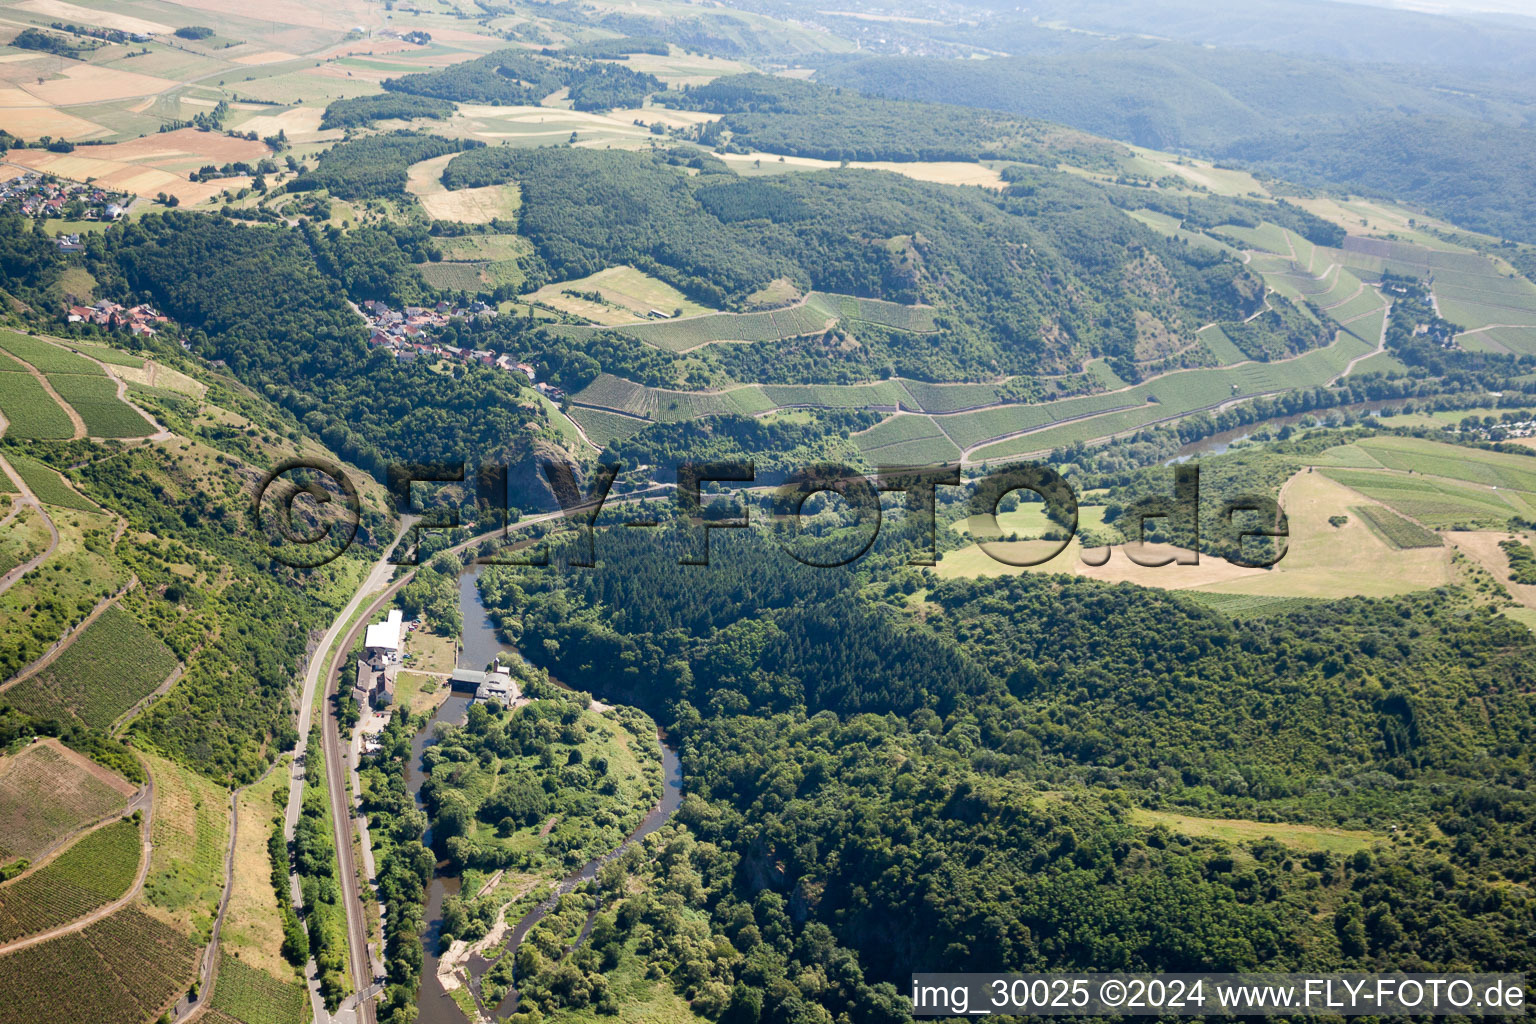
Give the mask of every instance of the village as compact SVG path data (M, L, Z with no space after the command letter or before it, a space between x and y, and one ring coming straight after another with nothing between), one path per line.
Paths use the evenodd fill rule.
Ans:
M81 183L34 172L29 172L0 183L0 209L12 209L26 216L93 221L112 221L121 218L126 212L130 197L94 185ZM78 236L66 236L78 244ZM61 249L65 245L61 237Z
M553 401L560 401L566 395L559 387L537 380L537 370L531 365L493 351L463 348L434 341L433 334L455 320L473 316L494 317L498 312L483 301L475 301L467 308L458 308L441 301L430 307L407 306L398 311L377 300L366 300L360 309L371 328L369 348L389 350L400 362L411 362L423 357L489 366L509 372L522 373L541 394Z
M68 323L88 323L111 330L125 329L136 336L155 336L158 332L158 325L168 324L170 319L147 304L125 307L109 300L101 300L90 306L72 305L68 307L67 317Z

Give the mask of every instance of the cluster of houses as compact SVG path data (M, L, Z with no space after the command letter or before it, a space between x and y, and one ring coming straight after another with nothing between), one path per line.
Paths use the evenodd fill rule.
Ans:
M51 177L34 172L30 172L0 184L0 208L14 208L29 217L62 217L77 200L84 208L75 212L79 219L109 221L120 219L126 212L126 196L91 185Z
M74 305L69 307L67 319L71 323L90 323L110 329L128 329L133 335L154 336L159 326L169 322L169 318L159 313L151 306L144 304L126 308L108 300L101 300L91 306Z
M494 316L497 312L482 301L476 301L466 309L453 307L445 301L430 307L408 306L398 311L379 301L367 300L362 305L362 311L371 328L369 347L387 349L401 362L412 362L424 356L432 360L445 359L494 367L509 372L523 373L539 392L554 401L562 399L565 393L554 385L538 382L536 369L528 363L516 361L509 355L487 350L472 349L439 343L433 339L434 332L448 325L450 321L471 316Z

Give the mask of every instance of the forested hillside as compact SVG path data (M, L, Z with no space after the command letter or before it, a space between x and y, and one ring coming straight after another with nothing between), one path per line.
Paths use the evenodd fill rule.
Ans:
M798 174L742 181L720 173L689 177L664 161L642 154L561 148L531 150L491 147L462 154L448 163L443 180L456 189L516 180L522 187L520 226L558 277L578 277L610 265L632 263L710 304L737 304L776 278L787 277L800 287L938 306L939 333L921 345L876 340L854 356L869 366L927 379L973 379L1002 372L1063 370L1094 354L1129 355L1137 341L1135 309L1144 310L1174 330L1189 332L1212 320L1238 320L1250 314L1263 288L1237 262L1207 251L1179 245L1125 217L1104 192L1064 175L1043 174L1006 197L864 172Z
M756 999L770 1020L801 1020L809 1003L866 1020L886 1020L914 961L960 971L984 960L1018 970L1388 969L1409 964L1509 969L1531 961L1525 941L1536 911L1517 879L1528 878L1536 807L1518 791L1530 773L1532 635L1486 612L1456 616L1451 595L1334 604L1256 620L1232 620L1171 595L1060 577L1023 577L932 585L914 604L883 583L893 566L879 558L864 570L802 568L755 537L714 535L708 568L677 566L680 541L605 534L595 573L534 576L496 569L481 585L507 633L563 679L603 678L605 689L655 710L681 745L689 795L679 817L721 860L678 840L691 857L710 922L742 955L709 968L735 1001ZM1178 812L1276 822L1273 839L1221 848L1168 830ZM648 888L673 892L677 870L625 865ZM1285 844L1341 825L1345 853ZM843 982L833 992L816 985L818 966L836 963ZM619 949L643 913L637 906L614 921Z

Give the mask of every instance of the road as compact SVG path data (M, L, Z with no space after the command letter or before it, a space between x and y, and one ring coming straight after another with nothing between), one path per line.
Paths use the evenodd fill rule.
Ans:
M356 805L348 795L350 736L344 744L335 715L323 712L321 734L336 847L348 927L350 963L356 995L344 1002L336 1015L327 1014L311 977L311 997L317 1024L333 1020L375 1024L373 997L382 971L368 945L366 919L353 844ZM415 577L412 569L371 599L366 610L346 629L362 600L385 584L394 566L387 561L388 555L419 517L407 517L398 536L343 609L312 656L306 675L299 730L301 738L288 805L287 836L291 841L296 827L303 783L302 755L307 745L310 712L322 667L332 652L349 652L366 626L395 595ZM525 518L506 527L506 531L517 531L562 518L566 512L551 512ZM619 505L665 494L673 485L665 485L610 500L603 507ZM324 680L324 697L335 694L345 667L339 656ZM449 549L458 555L504 532L499 528L467 539ZM297 905L297 876L291 878Z
M301 691L297 728L298 742L295 748L289 795L285 816L285 838L290 844L294 838L302 804L306 758L314 703L324 665L343 629L367 596L385 585L396 568L389 560L391 552L418 518L406 515L402 520L399 532L370 569L347 604L340 612L311 655ZM334 1018L326 1011L314 972L310 970L309 986L315 1024L326 1024ZM290 875L290 894L295 908L301 905L300 885L297 873ZM355 936L354 917L360 924L361 915L354 911L355 901L347 899L349 931ZM333 793L332 804L333 816L340 817L339 812L346 809L345 801L336 801ZM345 852L350 860L350 842L338 854ZM361 977L372 977L369 971Z

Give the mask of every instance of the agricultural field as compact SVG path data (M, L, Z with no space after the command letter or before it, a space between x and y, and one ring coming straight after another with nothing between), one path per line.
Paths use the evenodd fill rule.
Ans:
M1520 355L1536 355L1536 326L1516 326L1500 325L1475 329L1458 335L1456 340L1461 347L1468 350Z
M1018 406L941 418L939 422L973 462L1019 456L1133 431L1156 422L1177 418L1197 410L1215 407L1234 399L1326 384L1337 377L1354 357L1370 353L1375 346L1342 332L1332 345L1284 361L1248 364L1229 368L1177 371L1118 392L1072 398L1039 405ZM1017 431L1023 436L990 445L984 442Z
M41 719L77 720L93 729L105 730L163 683L176 666L177 658L161 640L118 604L109 605L50 665L7 690L7 700L22 710Z
M1536 464L1529 464L1526 457L1469 449L1416 438L1376 437L1326 452L1314 463L1332 479L1429 528L1490 529L1502 527L1512 518L1536 518Z
M87 825L121 812L136 789L125 780L52 739L38 741L15 754L0 758L0 864L20 858L33 860L60 841Z
M11 437L26 440L51 440L68 439L74 436L74 427L68 415L35 377L19 363L4 354L0 354L0 414L8 421L4 432Z
M745 313L720 313L620 326L617 332L667 351L687 352L709 344L767 342L822 333L840 319L853 323L864 322L915 332L926 332L935 329L930 307L912 306L812 291L800 304L777 309ZM602 327L563 327L562 331L576 338L588 336Z
M222 893L229 824L229 799L225 790L190 769L156 757L147 757L155 781L154 810L151 832L153 851L143 893L152 913L204 942L211 928Z
M1197 565L1142 566L1129 559L1125 546L1112 548L1104 565L1085 565L1081 541L1075 538L1060 554L1043 564L1021 569L996 560L974 544L943 555L936 570L941 577L975 577L1030 572L1055 572L1195 594L1249 595L1264 601L1302 598L1383 597L1427 589L1453 582L1452 554L1445 547L1401 549L1378 536L1352 509L1361 505L1360 496L1319 472L1300 471L1287 482L1280 498L1288 519L1289 538L1286 555L1271 569L1239 567L1219 557L1202 556ZM1037 534L1046 525L1038 505L1028 505L998 518L1004 530L1026 536ZM1015 560L1046 555L1060 542L1022 539L1016 542L996 542L996 547ZM1096 513L1087 507L1081 510L1079 529L1094 526ZM1150 554L1168 554L1175 550L1162 545L1149 545ZM1331 521L1342 514L1348 519L1340 526ZM955 528L964 533L962 520Z
M100 512L99 507L69 486L57 471L41 463L10 452L6 459L40 501L48 505L88 512Z
M775 403L764 395L762 388L751 386L716 392L690 392L648 388L609 374L601 374L592 383L571 398L572 406L587 406L660 422L675 422L715 414L733 412L749 415L774 409Z
M119 399L117 382L105 376L89 376L77 374L49 374L48 380L58 394L80 415L90 436L105 438L126 438L143 437L155 432L156 427L131 406Z
M449 191L441 181L442 170L457 153L450 153L413 164L408 172L407 190L416 197L429 217L435 220L454 221L470 224L489 224L497 220L515 221L520 207L520 190L516 184L498 185Z
M1382 506L1362 505L1351 507L1351 511L1367 522L1381 538L1397 549L1432 548L1443 546L1443 542L1439 535L1408 520Z
M1496 325L1536 327L1536 285L1501 267L1488 257L1468 249L1434 248L1400 241L1350 236L1341 250L1330 250L1330 256L1366 279L1373 279L1385 271L1412 276L1430 282L1442 317L1468 331Z
M14 941L66 924L123 896L134 883L143 851L140 825L133 821L121 820L90 832L52 861L0 887L0 943Z
M35 1024L39 1021L128 1022L152 1021L184 992L195 974L200 948L172 928L131 905L84 929L0 957L0 1024Z
M520 297L521 301L539 304L601 324L611 325L652 322L652 310L667 316L702 316L716 311L690 300L675 288L632 267L621 266L607 268L586 277L547 285L537 291ZM597 294L602 301L594 301L581 293Z
M41 564L22 577L0 596L0 678L9 678L41 655L87 615L96 604L121 588L130 579L127 570L111 556L111 538L117 522L105 515L55 508L48 510L60 537L58 545ZM11 456L12 464L24 461Z
M1219 365L1224 366L1248 361L1249 357L1236 346L1222 329L1220 325L1210 325L1199 332L1197 336Z
M103 376L101 368L90 360L58 346L34 337L0 329L0 348L19 358L46 375L58 373Z
M1387 842L1387 837L1369 832L1287 823L1276 823L1237 819L1202 818L1173 812L1134 808L1127 815L1132 824L1148 828L1160 826L1180 835L1221 840L1233 845L1273 839L1297 850L1328 853L1344 856Z
M969 410L999 402L999 394L996 386L984 383L960 384L937 384L901 378L894 378L905 390L917 409L930 413L949 413Z
M299 981L282 982L226 953L222 954L210 1007L242 1024L305 1024L309 1010L307 988Z

